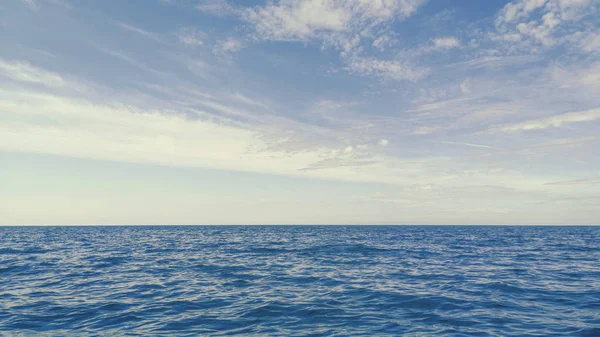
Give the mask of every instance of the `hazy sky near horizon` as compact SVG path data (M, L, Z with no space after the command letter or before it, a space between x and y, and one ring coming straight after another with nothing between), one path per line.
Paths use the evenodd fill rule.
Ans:
M509 223L598 224L600 217L600 0L463 0L304 0L242 1L206 0L89 1L73 0L9 0L0 2L0 224L137 224L334 223L501 224Z

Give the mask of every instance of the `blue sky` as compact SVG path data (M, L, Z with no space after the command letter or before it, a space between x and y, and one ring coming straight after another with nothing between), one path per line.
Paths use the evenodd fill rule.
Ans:
M600 218L600 3L592 0L446 1L422 0L307 0L283 1L166 0L130 1L11 0L0 3L0 222L7 224L290 223L416 223L420 224L597 223Z

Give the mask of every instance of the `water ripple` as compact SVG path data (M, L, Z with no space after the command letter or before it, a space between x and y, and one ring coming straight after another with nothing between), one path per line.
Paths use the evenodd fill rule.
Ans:
M21 336L105 335L152 336L231 336L238 335L277 336L415 336L434 335L457 336L600 336L600 227L528 227L292 226L239 226L199 227L0 227L0 335Z

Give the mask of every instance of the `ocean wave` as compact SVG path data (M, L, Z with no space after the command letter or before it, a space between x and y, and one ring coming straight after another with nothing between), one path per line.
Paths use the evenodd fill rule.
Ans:
M561 335L600 336L600 227L517 227L321 226L234 226L212 227L0 227L0 335L19 336L105 335L152 336L174 335L179 336L373 336L377 335L516 336Z

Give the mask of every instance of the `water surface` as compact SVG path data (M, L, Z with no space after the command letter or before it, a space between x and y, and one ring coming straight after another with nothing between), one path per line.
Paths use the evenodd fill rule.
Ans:
M0 227L0 336L230 336L234 335L271 336L430 336L600 336L600 227L521 227L329 226L196 226L186 227Z

